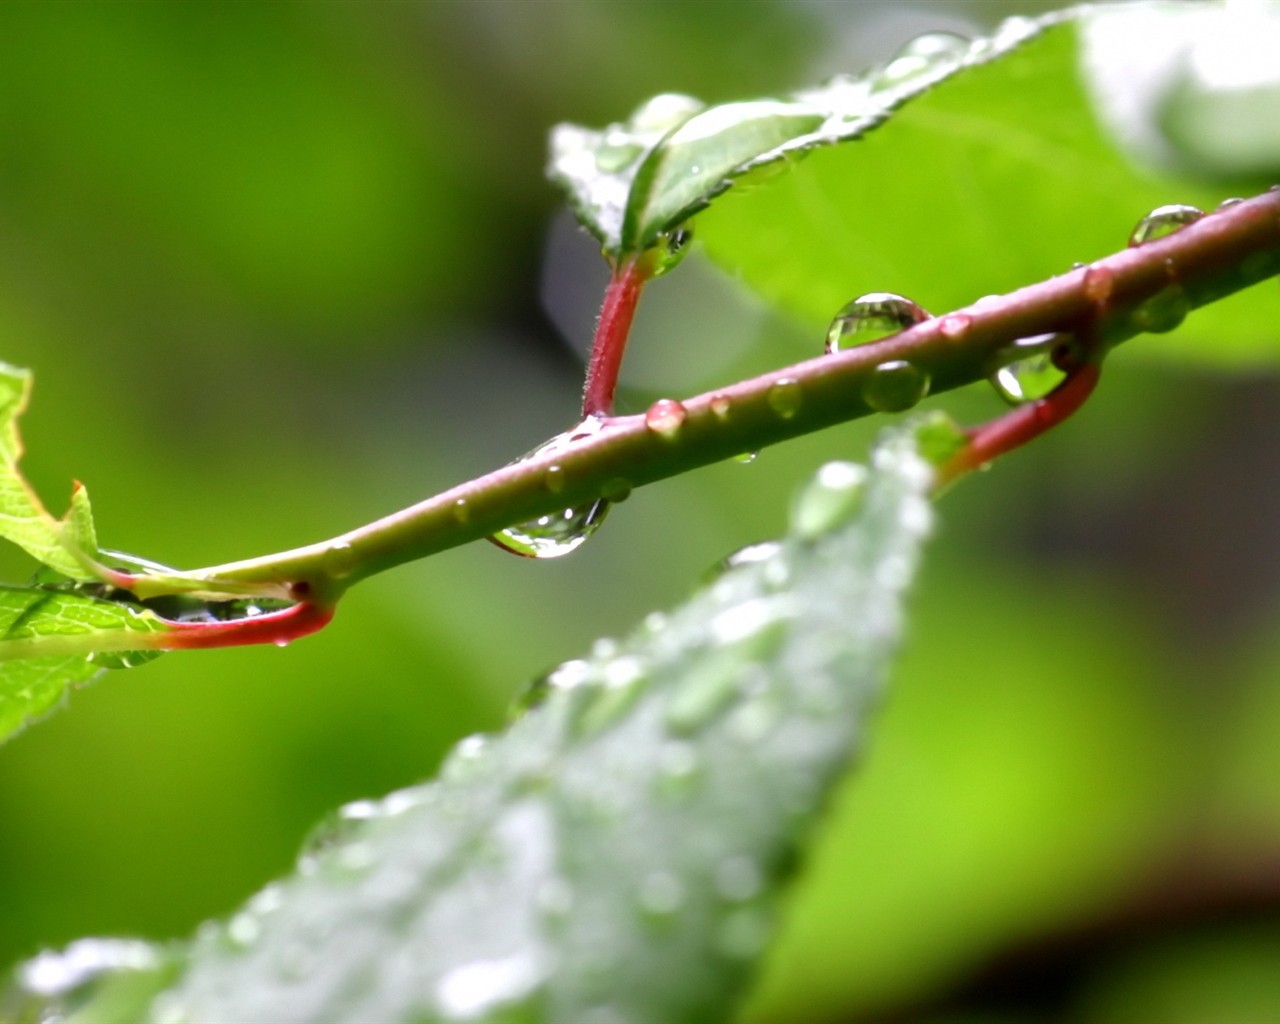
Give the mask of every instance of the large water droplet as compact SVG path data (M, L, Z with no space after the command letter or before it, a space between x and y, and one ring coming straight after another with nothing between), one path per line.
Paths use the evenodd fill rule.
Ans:
M1129 239L1129 246L1137 246L1169 235L1204 216L1203 211L1193 206L1178 204L1171 204L1156 208L1141 219L1135 227Z
M670 399L658 399L645 412L645 424L650 431L667 440L674 440L678 435L686 419L686 409L680 402Z
M1181 324L1192 308L1191 302L1183 288L1175 284L1171 284L1137 306L1130 315L1130 321L1137 330L1152 333L1164 333L1172 330Z
M803 402L803 393L801 384L796 379L783 377L773 383L767 391L767 400L772 409L783 419L793 418L799 411Z
M862 295L847 304L833 319L826 338L826 352L831 353L888 337L929 318L929 313L909 299L893 293L874 292Z
M863 399L870 408L881 413L900 412L912 408L927 395L930 382L929 375L914 364L905 360L892 360L877 365L864 379L861 390Z
M602 498L566 508L502 530L489 538L494 544L514 554L534 558L556 558L572 552L598 529L609 509L609 501ZM516 463L565 449L574 443L596 435L604 426L600 417L588 417L579 424L544 443L520 459ZM543 482L553 494L564 488L563 471L558 467L550 467Z
M659 277L674 269L684 258L693 240L693 233L690 227L683 225L659 235L655 246L652 277Z
M989 380L999 395L1013 406L1047 397L1066 377L1066 373L1059 367L1065 347L1070 345L1070 336L1059 333L1049 333L1021 339L997 354L997 361L1002 364Z
M914 38L903 46L894 58L873 80L873 87L877 90L902 88L924 80L928 77L961 63L969 48L969 40L962 36L946 32L932 32Z
M793 506L790 519L793 532L804 540L813 540L849 520L861 506L868 477L867 467L851 462L830 462L823 465L814 476L798 493Z

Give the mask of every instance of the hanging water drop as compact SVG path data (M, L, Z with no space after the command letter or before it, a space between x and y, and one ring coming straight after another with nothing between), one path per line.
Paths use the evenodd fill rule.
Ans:
M877 90L895 89L915 84L961 62L969 50L969 40L962 36L946 32L931 32L912 39L902 47L892 61L874 78L873 87Z
M569 507L505 529L488 538L497 546L514 554L532 558L551 558L563 556L576 549L599 527L609 509L609 501L602 498ZM515 463L523 462L550 452L564 450L574 443L596 435L603 428L603 420L597 417L588 417L579 424L542 444ZM563 476L553 480L551 470L563 470L559 467L551 467L543 481L554 494Z
M670 399L659 399L652 404L645 413L645 425L653 433L666 440L674 440L678 435L686 419L686 409L680 402Z
M833 319L826 338L826 352L831 353L888 337L929 318L930 314L917 304L901 295L885 292L875 292L862 295L847 304Z
M997 354L997 359L1001 365L990 379L994 388L1001 397L1012 405L1018 405L1044 398L1064 381L1067 375L1059 365L1069 352L1070 335L1050 333L1020 339Z
M1130 316L1130 321L1136 330L1152 333L1164 333L1172 330L1181 324L1192 308L1191 302L1183 288L1176 284L1171 284L1135 307Z
M783 419L791 419L799 412L803 401L803 394L800 382L792 378L784 378L777 379L769 388L766 397L771 408Z
M686 225L682 225L659 235L654 248L653 278L659 277L671 271L683 260L693 239L692 229Z
M904 360L893 360L877 365L865 378L862 385L862 396L867 405L874 410L882 413L899 412L912 408L927 395L930 382L929 375L914 364Z
M1141 219L1135 227L1129 239L1130 247L1137 246L1169 235L1204 216L1203 211L1194 206L1179 204L1171 204L1156 208Z

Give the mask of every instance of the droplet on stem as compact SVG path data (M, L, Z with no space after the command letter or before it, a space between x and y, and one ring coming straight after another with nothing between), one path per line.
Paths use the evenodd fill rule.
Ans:
M659 399L652 404L645 413L645 424L650 431L666 440L674 440L678 435L686 419L686 409L680 402L670 399Z
M1134 247L1169 235L1204 216L1204 212L1197 207L1180 204L1169 204L1155 209L1142 218L1135 227L1129 239L1129 246Z
M876 411L886 413L904 411L913 407L927 395L930 382L930 376L914 364L905 360L891 360L874 367L864 380L861 389L863 399L869 407Z
M826 352L831 353L888 337L929 318L930 314L913 301L895 293L874 292L862 295L847 304L834 318L827 333Z
M563 509L505 529L488 538L500 548L523 557L540 558L560 557L574 551L600 526L609 508L609 501L602 498ZM580 423L539 446L516 462L523 462L550 452L564 450L574 443L596 435L603 428L603 420L597 417L589 417ZM549 490L554 493L563 488L563 470L557 466L550 467L544 481ZM552 470L558 470L560 474L553 479Z
M789 419L795 416L799 411L803 402L803 396L802 387L799 381L792 378L783 377L777 380L768 389L766 397L771 408L783 419Z
M1001 365L989 379L997 393L1011 405L1019 405L1044 398L1062 383L1068 374L1060 366L1069 350L1071 339L1069 334L1049 333L1020 339L999 352L996 357Z

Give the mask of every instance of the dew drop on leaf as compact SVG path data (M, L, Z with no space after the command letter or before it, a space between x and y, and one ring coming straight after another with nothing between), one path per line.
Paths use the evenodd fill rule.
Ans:
M509 716L514 719L535 708L541 706L554 692L573 690L579 688L591 679L593 670L590 663L581 659L575 659L563 663L545 674L531 681L515 696Z
M670 399L659 399L649 406L644 417L646 426L649 431L666 440L674 440L678 435L686 419L686 409L680 402Z
M905 360L892 360L876 365L864 379L861 390L863 399L870 408L881 413L900 412L912 408L927 395L930 382L929 375L914 364Z
M735 457L735 461L744 465L753 463L756 459L759 453L755 451L748 451L750 452L745 452Z
M780 378L769 387L766 397L770 407L783 419L791 419L799 412L803 402L803 392L800 382L792 378Z
M1180 204L1171 204L1156 208L1141 219L1130 234L1129 246L1137 246L1169 235L1204 216L1203 211L1193 206Z
M969 49L970 41L961 35L945 32L931 32L916 37L904 45L886 67L873 78L873 87L877 90L894 89L912 84L927 76L958 64L965 56Z
M661 928L671 924L684 905L685 897L683 885L677 877L670 872L658 870L650 873L640 881L637 893L637 902L643 919L650 927Z
M807 484L797 494L790 517L793 532L802 539L813 540L849 520L861 506L868 477L867 468L857 463L837 461L824 464Z
M913 301L895 293L873 292L858 297L841 309L830 325L826 340L826 352L831 353L888 337L929 318L930 314Z

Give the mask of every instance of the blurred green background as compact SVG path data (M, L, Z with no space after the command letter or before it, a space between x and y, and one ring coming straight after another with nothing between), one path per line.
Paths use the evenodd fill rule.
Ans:
M873 62L926 28L972 29L1039 4L494 2L487 3L4 5L0 21L0 358L38 371L34 403L24 422L30 476L55 508L76 478L90 486L105 544L185 567L248 556L332 535L504 462L571 422L604 267L542 176L547 129L559 119L603 125L657 91L683 90L713 101L783 90ZM946 498L901 666L865 762L841 796L746 1016L752 1021L1274 1021L1280 1018L1280 667L1276 380L1164 367L1144 339L1111 360L1105 385L1080 420ZM288 869L309 827L334 805L425 779L457 738L496 727L521 683L684 595L703 569L729 551L782 530L785 495L824 458L862 455L877 425L857 424L635 493L583 550L559 563L526 563L485 544L450 552L361 585L326 632L290 647L178 655L104 678L0 752L0 960L94 933L181 937ZM647 295L624 374L623 411L817 353L818 345L694 257ZM979 388L944 401L968 422L996 414L995 396Z

